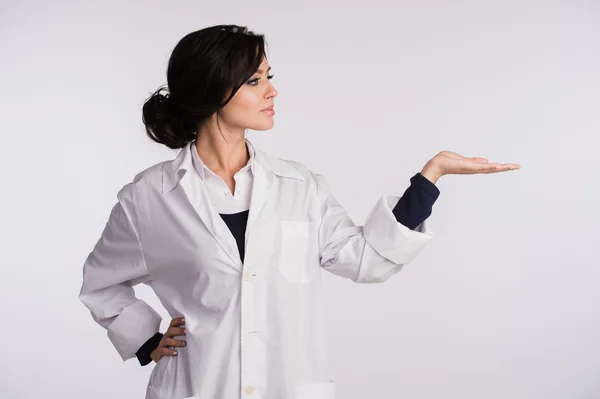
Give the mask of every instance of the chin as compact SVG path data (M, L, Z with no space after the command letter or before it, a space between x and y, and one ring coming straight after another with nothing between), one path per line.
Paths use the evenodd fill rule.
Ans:
M270 122L272 123L263 123L254 125L250 125L248 128L251 130L256 131L264 131L269 130L274 127L274 122Z

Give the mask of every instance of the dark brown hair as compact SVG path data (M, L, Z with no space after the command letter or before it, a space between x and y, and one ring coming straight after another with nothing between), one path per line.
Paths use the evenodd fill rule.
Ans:
M265 41L263 35L253 33L243 26L231 25L217 25L189 33L178 42L169 59L167 71L167 88L161 87L145 100L142 110L142 118L147 134L152 140L173 149L181 148L196 138L197 132L202 123L216 113L218 122L218 111L226 105L245 82L257 71L265 56Z

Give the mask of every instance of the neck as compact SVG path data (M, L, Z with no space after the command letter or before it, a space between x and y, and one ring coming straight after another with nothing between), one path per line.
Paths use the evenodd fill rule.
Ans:
M249 153L246 145L244 136L230 136L227 143L220 134L217 136L206 134L199 134L195 145L199 156L203 163L212 171L216 174L222 174L233 175L248 163L249 159Z

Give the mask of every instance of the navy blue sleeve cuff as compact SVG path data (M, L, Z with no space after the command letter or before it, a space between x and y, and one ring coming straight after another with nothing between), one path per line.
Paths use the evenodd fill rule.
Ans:
M416 173L410 180L411 184L407 189L394 208L393 213L397 221L407 227L413 230L423 222L431 215L433 206L440 194L439 189L430 181L420 173Z
M440 192L436 185L429 180L420 173L417 173L410 179L412 184L417 184L420 188L424 190L434 197L434 202L440 196Z
M163 336L163 333L158 332L144 343L139 349L136 353L136 356L141 365L144 366L148 364L152 361L150 355L153 351L153 350L157 348Z

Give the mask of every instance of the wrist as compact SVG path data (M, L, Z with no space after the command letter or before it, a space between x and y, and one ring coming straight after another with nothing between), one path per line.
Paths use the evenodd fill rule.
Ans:
M437 182L437 181L442 175L438 169L435 165L429 162L423 167L423 168L421 172L420 173L426 178L434 184Z

